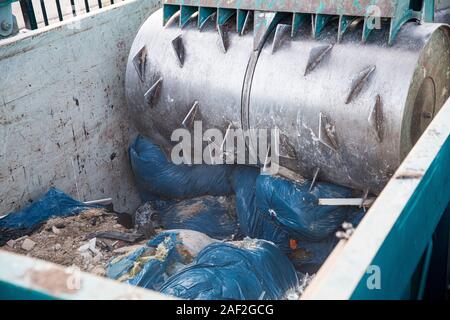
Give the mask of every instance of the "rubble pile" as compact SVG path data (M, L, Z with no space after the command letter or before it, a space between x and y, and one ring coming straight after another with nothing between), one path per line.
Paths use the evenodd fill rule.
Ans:
M30 235L26 235L16 239L11 239L1 249L41 259L66 266L75 266L81 270L104 276L106 264L112 257L117 255L126 251L130 244L121 240L117 240L95 237L96 233L114 231L124 233L131 233L126 228L117 222L117 215L104 209L98 208L92 208L84 211L75 216L51 218L44 224Z

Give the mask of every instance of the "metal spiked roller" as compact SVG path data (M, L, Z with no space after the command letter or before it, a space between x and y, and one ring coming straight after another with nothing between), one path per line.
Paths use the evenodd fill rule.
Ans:
M434 1L361 0L356 7L353 1L272 1L270 6L258 1L224 1L218 4L210 0L166 0L163 8L148 18L139 31L131 48L126 75L126 95L138 130L166 148L171 148L170 137L175 128L192 126L193 120L202 120L203 129L216 128L224 132L231 126L244 129L257 128L278 128L280 132L280 165L305 177L329 181L361 190L379 193L393 173L448 97L450 88L450 28L444 24L433 23ZM249 149L256 142L250 138Z

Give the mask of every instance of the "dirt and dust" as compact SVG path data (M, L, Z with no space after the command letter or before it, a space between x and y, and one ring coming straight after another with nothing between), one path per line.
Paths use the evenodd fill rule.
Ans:
M59 217L50 219L42 226L30 235L15 240L11 240L4 246L1 249L67 266L74 266L79 268L80 270L90 272L101 276L105 275L106 266L111 257L116 256L118 252L127 251L127 247L131 244L122 241L92 237L97 233L105 231L115 231L127 233L132 233L127 229L117 222L117 214L101 209L89 209L77 215L63 218Z

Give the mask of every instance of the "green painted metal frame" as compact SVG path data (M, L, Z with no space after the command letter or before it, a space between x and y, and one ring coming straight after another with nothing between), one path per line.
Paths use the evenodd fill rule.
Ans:
M290 0L273 0L269 1L257 0L164 0L164 5L180 5L204 7L208 7L262 11L281 12L291 12L336 15L351 15L364 16L368 6L375 5L379 7L381 16L386 17L393 17L395 13L395 9L399 2L410 2L410 0L361 0L357 1L351 0Z
M450 245L450 204L441 218L441 219L432 237L433 244L433 248L430 260L430 264L428 270L427 280L423 298L431 300L437 300L445 298L448 299L449 290L448 285L450 281L450 257L449 253Z
M305 1L293 0L289 1L281 0L264 1L258 0L229 0L225 1L215 0L164 0L164 24L179 11L181 11L180 28L188 21L194 12L199 12L199 27L203 25L205 19L217 9L217 21L220 26L236 12L238 33L242 28L245 12L250 11L284 12L293 14L293 22L292 35L297 32L301 15L306 14L313 14L313 37L317 37L328 22L334 17L339 17L339 27L338 40L342 37L349 23L357 17L363 17L363 28L362 41L366 42L374 27L372 19L377 17L390 19L389 44L392 44L402 25L411 20L430 22L434 21L434 0L361 0L357 1L349 0L309 0Z
M14 2L18 0L0 0L0 39L14 35L18 32L16 19L13 14L12 5L13 1Z
M417 297L418 300L422 300L424 296L425 292L426 285L428 277L433 249L433 239L431 239L428 245L424 255L424 261L421 272L421 276L419 281L419 285Z
M411 281L415 270L424 254L428 256L432 252L427 249L440 219L449 204L450 198L450 137L447 137L446 141L431 165L423 177L421 182L403 210L401 215L380 248L371 264L382 266L383 278L381 290L369 290L367 284L368 273L362 278L352 295L351 299L399 299L405 297L414 297L414 293L409 294L404 291L405 285Z
M20 1L18 0L0 0L0 7L12 4L13 2Z

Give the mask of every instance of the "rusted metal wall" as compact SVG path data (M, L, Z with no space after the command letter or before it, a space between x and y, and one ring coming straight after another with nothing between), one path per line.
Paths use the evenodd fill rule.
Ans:
M120 211L133 210L139 203L128 161L127 146L136 133L130 122L124 95L124 76L128 52L132 41L140 25L159 5L158 0L138 0L124 2L42 30L38 30L0 41L0 215L24 206L44 193L50 186L54 186L83 201L112 197L115 208Z

